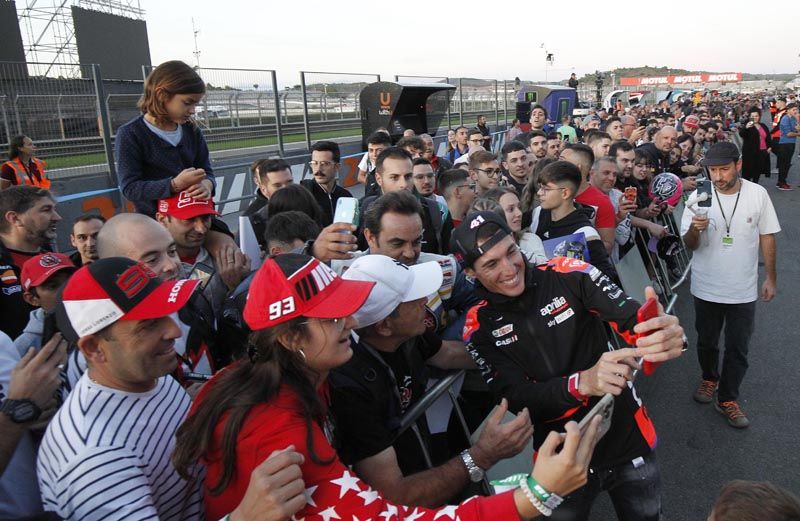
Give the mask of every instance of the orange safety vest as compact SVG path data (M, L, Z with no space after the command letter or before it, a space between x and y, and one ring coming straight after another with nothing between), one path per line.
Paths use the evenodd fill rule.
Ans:
M777 112L773 118L773 124L772 128L771 133L772 138L776 140L780 138L781 133L779 128L781 119L786 113L786 109Z
M28 172L18 157L13 160L5 162L3 166L9 165L15 173L17 186L30 185L46 189L50 188L51 184L50 180L45 176L45 162L36 158L32 158L31 160L38 170L39 176Z

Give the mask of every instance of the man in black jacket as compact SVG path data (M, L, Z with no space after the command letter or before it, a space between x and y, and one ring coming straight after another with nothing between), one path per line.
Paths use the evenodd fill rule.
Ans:
M505 222L493 212L481 212L467 217L453 233L452 248L463 260L468 274L478 280L477 293L485 300L470 310L464 330L464 341L495 396L507 398L511 412L528 406L534 422L534 447L538 448L550 431L561 430L568 420L580 420L606 392L616 396L610 430L598 444L592 462L587 485L566 498L552 519L587 519L594 498L603 490L608 490L620 520L657 520L661 517L660 478L653 450L656 443L655 430L632 384L638 356L649 362L661 362L679 356L684 345L683 331L676 317L662 314L637 325L638 305L597 268L576 259L558 257L538 268L527 265ZM603 320L607 321L628 343L637 347L610 351ZM645 296L655 299L655 292L649 287Z
M56 203L50 192L44 189L28 185L10 187L0 193L0 329L13 339L20 335L28 322L30 310L34 309L23 300L20 277L22 266L25 261L44 251L49 251L52 242L56 236L56 225L61 218L55 209Z
M254 199L241 215L250 218L254 233L261 247L265 250L264 233L268 216L268 207L269 199L274 193L288 185L294 183L290 165L283 159L258 159L251 167L254 181L257 187Z
M313 179L304 179L300 183L313 194L323 212L323 219L320 225L324 227L332 224L337 200L342 197L352 197L351 193L337 184L341 156L340 149L337 143L330 141L320 141L311 146L311 158L309 165L312 171Z

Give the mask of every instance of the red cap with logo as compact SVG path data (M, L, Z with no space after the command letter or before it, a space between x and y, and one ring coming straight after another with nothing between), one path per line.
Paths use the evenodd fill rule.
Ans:
M29 259L23 264L21 274L22 287L26 292L32 287L39 286L48 280L53 274L66 269L74 272L77 268L70 259L66 255L59 253L51 253L49 252L37 255Z
M170 198L159 200L157 209L158 213L174 217L185 220L192 219L198 216L207 215L220 215L215 209L213 199L201 199L190 196L187 191L183 191L178 194Z
M75 342L80 338L95 333L119 320L144 320L164 317L180 310L186 303L201 280L177 280L163 281L146 265L121 257L111 257L96 261L79 269L61 290L55 312L58 328L69 342Z
M249 327L254 331L274 326L300 316L312 318L340 318L349 316L359 309L369 296L375 282L365 281L345 280L323 263L312 257L299 254L282 254L269 259L261 267L252 281L244 311L244 318Z

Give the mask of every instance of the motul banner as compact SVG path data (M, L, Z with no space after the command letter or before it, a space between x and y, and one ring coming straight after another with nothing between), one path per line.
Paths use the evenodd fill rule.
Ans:
M634 77L636 78L624 77L620 79L620 86L645 86L668 85L676 85L700 83L709 83L738 82L742 81L742 73L704 73L702 74L674 75L654 77Z

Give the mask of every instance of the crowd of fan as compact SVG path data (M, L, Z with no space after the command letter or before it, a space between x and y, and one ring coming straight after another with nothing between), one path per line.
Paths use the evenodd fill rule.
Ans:
M569 494L587 483L587 469L611 469L624 460L658 490L658 471L652 456L654 430L632 386L632 357L663 350L662 362L679 354L682 332L676 317L658 316L649 338L635 319L637 306L618 289L617 263L635 246L636 228L647 238L665 239L670 205L650 195L651 177L660 172L676 173L686 192L694 189L702 158L712 143L749 133L748 119L766 100L709 95L698 103L637 107L553 124L542 106L533 106L530 131L513 124L498 155L491 152L493 138L482 116L476 127L451 130L445 153L438 157L431 135L406 135L395 144L385 131L369 136L358 179L365 186L356 221L335 223L337 200L353 196L337 182L342 158L337 143L321 140L310 148L310 177L295 184L289 164L278 158L254 162L255 198L245 212L261 245L262 260L244 256L211 200L215 184L202 134L188 120L204 90L180 64L168 61L147 78L150 91L168 79L182 85L168 97L144 94L141 116L119 130L116 145L123 191L138 213L80 216L72 225L73 256L52 251L59 216L55 198L46 188L19 181L0 191L0 324L0 400L0 517L70 519L282 519L295 518L477 519L551 516L555 519L585 519L594 495L611 486L606 478L577 511L561 505L580 503ZM595 344L575 373L558 368L542 383L529 360L518 361L519 386L501 384L501 361L484 345L505 346L534 331L515 324L486 332L489 309L502 309L502 285L521 282L493 276L494 264L517 263L542 288L568 288L582 299L569 302L580 323L561 346ZM448 434L446 409L443 428L433 428L423 416L414 428L399 432L403 416L424 394L430 382L452 370L467 370L458 393L471 432L484 423L474 443ZM771 485L735 482L726 487L714 508L713 519L788 519L800 511L796 497ZM510 493L456 503L475 493L485 471L533 442L538 455L531 477ZM598 420L580 432L575 424L607 392L618 397L612 430L598 443ZM564 262L545 251L548 241L582 232L592 265ZM659 519L662 503L650 491L628 506L612 494L618 512L638 512L640 519ZM610 326L633 346L627 350L605 353ZM564 304L526 299L528 313L548 315ZM769 164L755 163L744 177L770 176ZM422 456L420 441L431 451L433 468ZM796 118L796 106L779 107ZM623 427L639 434L622 437Z

